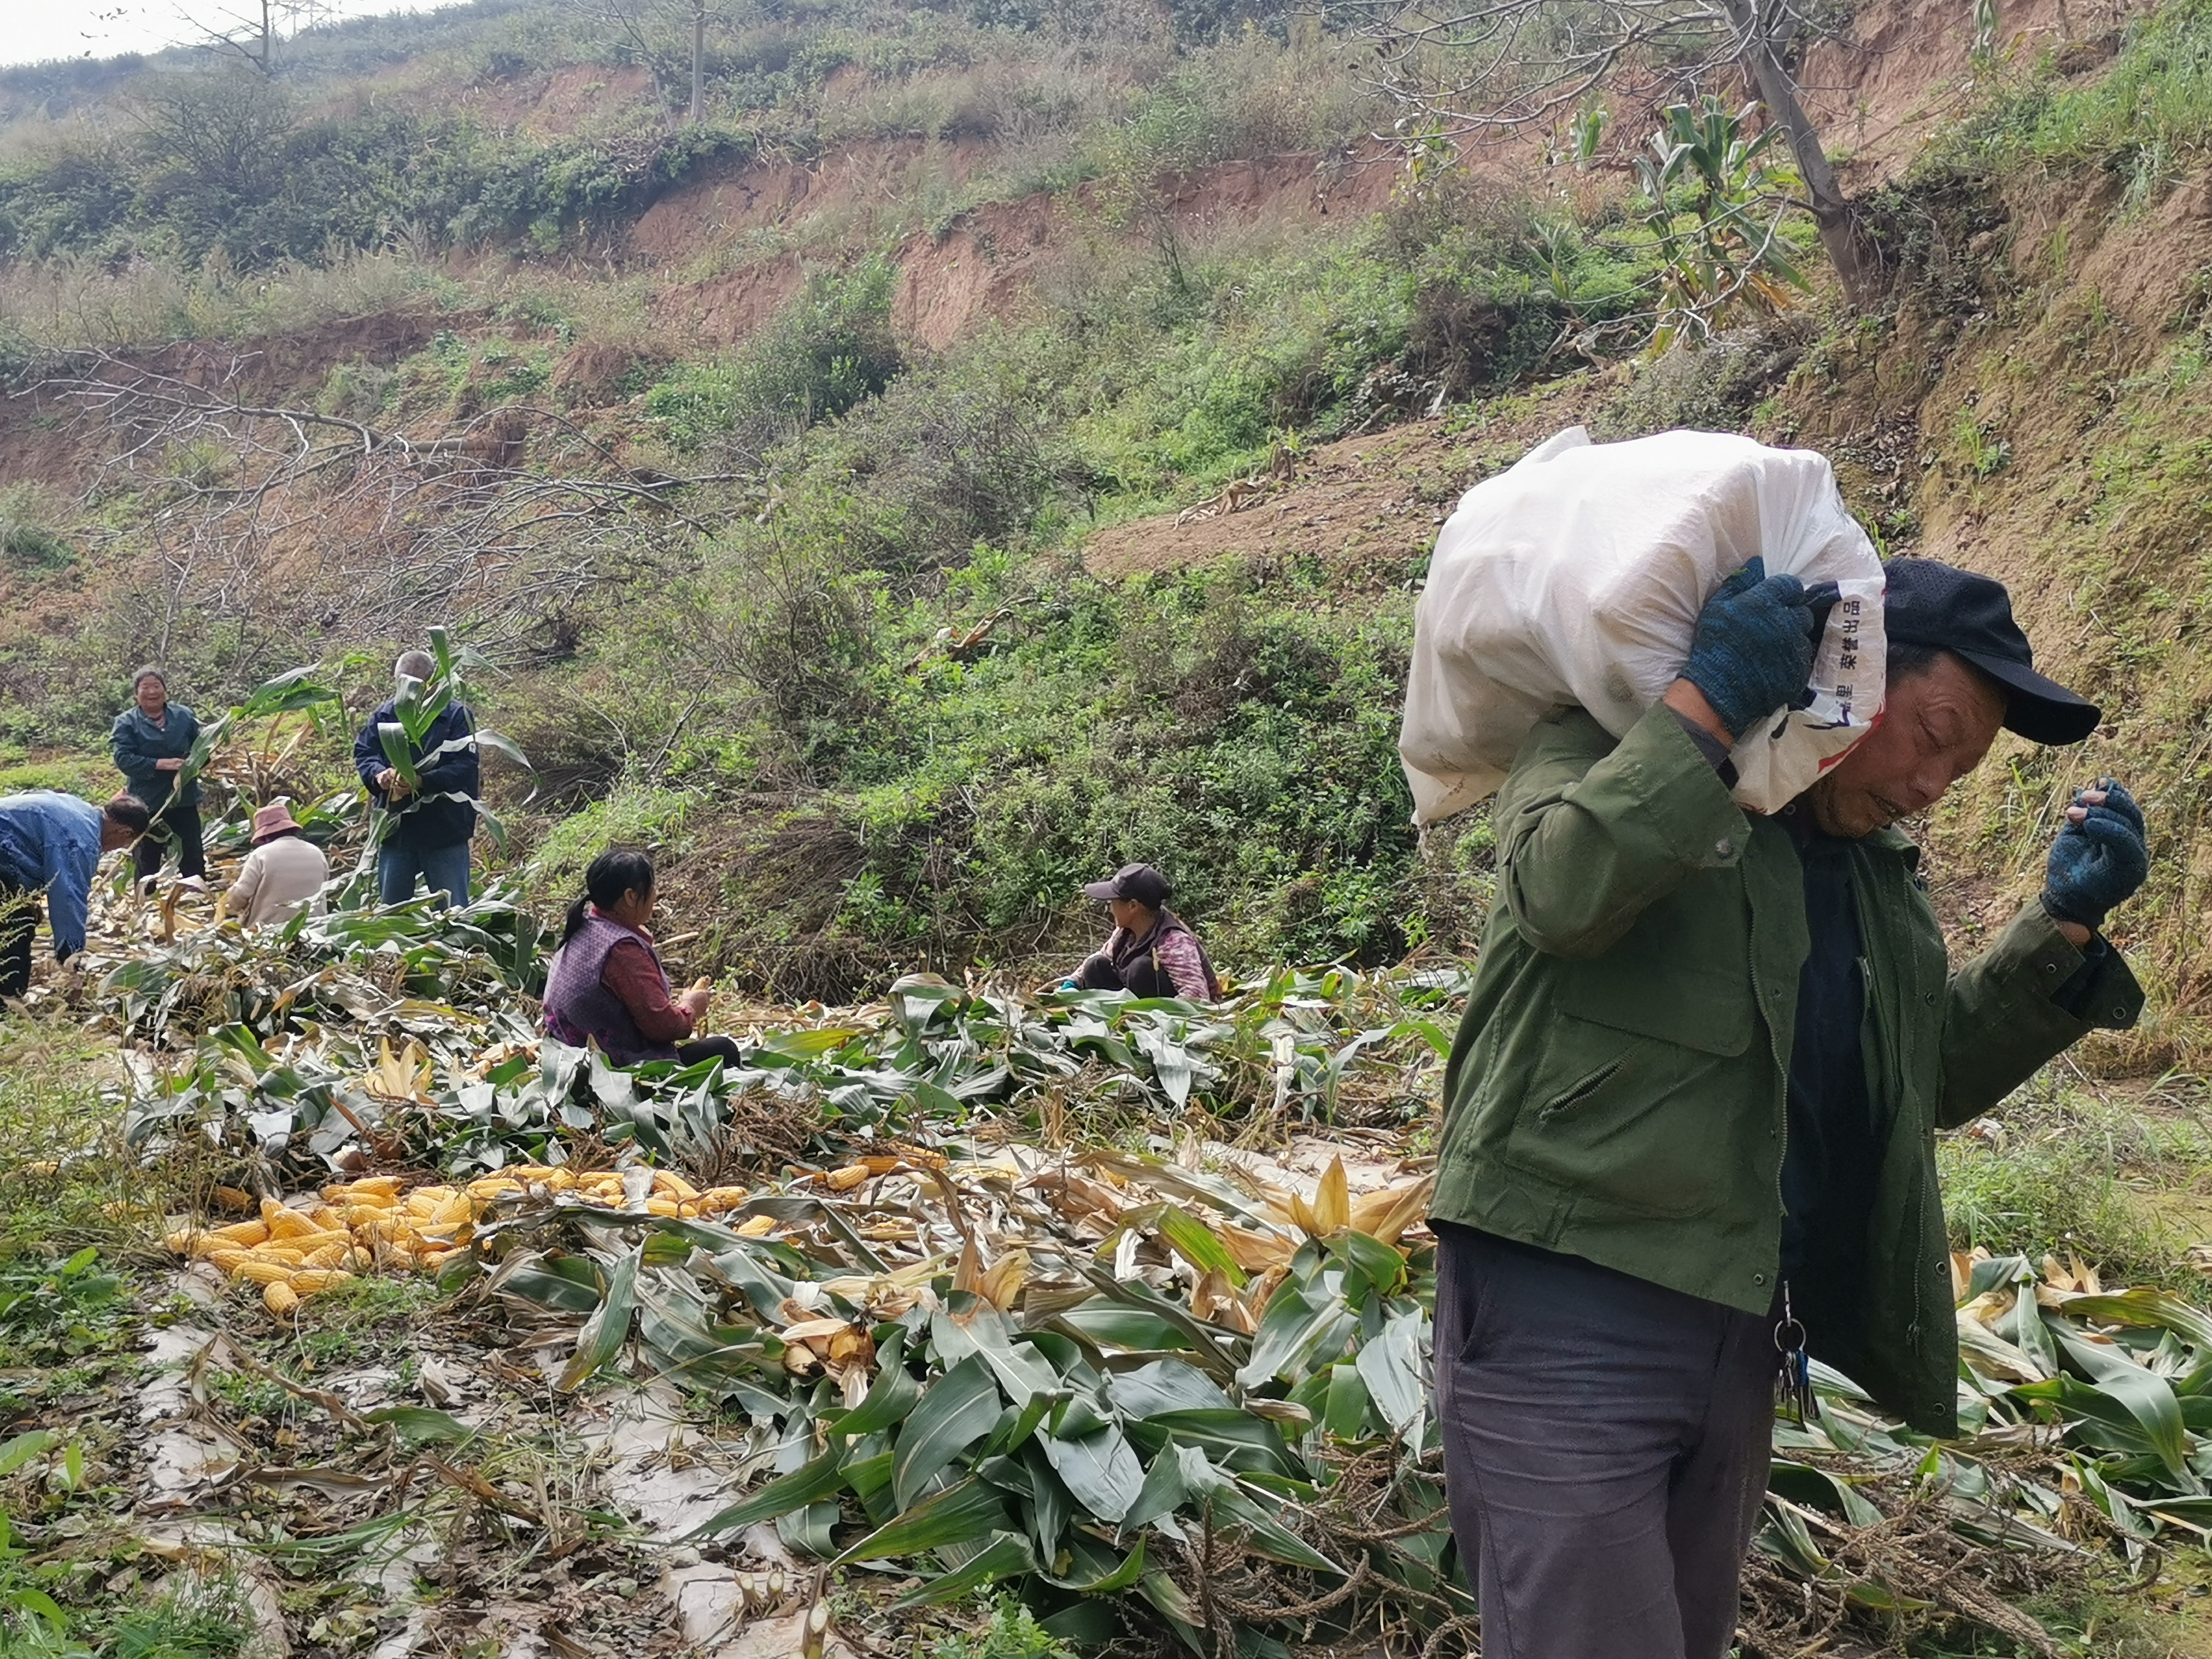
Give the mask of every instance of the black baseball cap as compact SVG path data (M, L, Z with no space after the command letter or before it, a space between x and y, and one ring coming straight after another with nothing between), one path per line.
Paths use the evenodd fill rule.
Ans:
M1087 896L1099 900L1127 899L1134 901L1153 909L1161 908L1172 891L1165 877L1152 866L1139 863L1124 866L1109 878L1085 884L1082 890Z
M1885 630L1887 640L1954 652L1997 682L2007 704L2005 727L2040 744L2077 743L2089 736L2102 719L2100 708L2035 671L2031 644L2014 617L2006 588L1995 580L1931 559L1897 558L1886 561Z

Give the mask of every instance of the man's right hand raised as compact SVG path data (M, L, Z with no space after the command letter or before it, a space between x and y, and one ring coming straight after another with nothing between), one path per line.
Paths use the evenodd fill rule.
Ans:
M1808 588L1793 574L1766 575L1763 557L1755 556L1722 584L1698 615L1689 658L1665 701L1709 730L1717 720L1716 736L1732 744L1757 721L1801 698L1812 667L1817 610L1837 598L1835 584L1823 581ZM1695 692L1695 697L1682 696L1685 687Z

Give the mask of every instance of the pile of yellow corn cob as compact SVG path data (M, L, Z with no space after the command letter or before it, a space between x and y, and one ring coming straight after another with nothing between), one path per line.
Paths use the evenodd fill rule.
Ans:
M232 1279L258 1283L268 1311L283 1319L295 1310L301 1297L335 1287L370 1269L436 1271L471 1241L475 1225L501 1197L540 1190L573 1193L584 1202L617 1210L627 1206L624 1174L532 1165L501 1171L462 1186L426 1185L408 1191L398 1176L372 1176L321 1188L321 1203L295 1207L272 1199L261 1200L258 1218L219 1227L185 1226L167 1234L165 1243L177 1254L204 1259ZM749 1196L743 1188L722 1187L701 1191L672 1172L654 1170L643 1208L665 1216L713 1217L736 1207ZM252 1202L246 1194L223 1189L218 1194L246 1208Z

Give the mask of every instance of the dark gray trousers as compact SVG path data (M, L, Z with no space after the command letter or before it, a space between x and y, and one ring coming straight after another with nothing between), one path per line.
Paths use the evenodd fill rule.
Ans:
M1573 1258L1439 1222L1434 1364L1453 1529L1480 1607L1483 1659L1723 1659L1735 1632L1741 1569L1766 1489L1773 1408L1773 1322Z

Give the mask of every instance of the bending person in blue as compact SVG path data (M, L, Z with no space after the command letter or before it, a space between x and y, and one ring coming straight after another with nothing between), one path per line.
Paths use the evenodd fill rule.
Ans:
M72 795L40 791L0 797L0 997L21 997L30 985L33 935L45 897L57 961L65 962L85 947L90 890L102 853L131 847L148 833L152 819L146 805L134 796L121 793L100 808Z
M378 873L380 902L391 906L414 896L418 876L429 891L465 907L470 901L470 846L476 825L481 770L471 711L458 700L449 702L412 753L421 786L412 790L386 754L378 727L398 722L397 696L378 706L357 737L354 752L357 772L375 805L396 815L379 852ZM411 650L398 658L394 670L403 692L408 681L427 682L436 671L434 660L427 652Z

